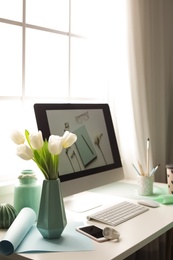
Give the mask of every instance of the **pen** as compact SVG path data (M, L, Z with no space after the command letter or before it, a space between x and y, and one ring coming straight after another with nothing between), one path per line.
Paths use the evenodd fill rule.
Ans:
M151 177L157 170L160 165L161 164L158 165L154 168L152 170L150 174Z
M139 176L140 174L138 170L134 164L132 164L134 168L138 174Z

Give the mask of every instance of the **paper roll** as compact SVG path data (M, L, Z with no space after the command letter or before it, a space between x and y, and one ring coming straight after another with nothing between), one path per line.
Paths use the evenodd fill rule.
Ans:
M19 213L18 215L10 227L7 231L4 238L3 239L0 243L0 253L6 255L12 254L21 242L28 232L35 222L36 220L36 213L30 208L23 208Z

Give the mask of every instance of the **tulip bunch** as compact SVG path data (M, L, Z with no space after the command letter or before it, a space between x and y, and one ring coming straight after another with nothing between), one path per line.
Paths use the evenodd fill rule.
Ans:
M72 144L76 142L77 138L78 137L74 134L67 131L65 132L63 136L54 135L50 135L49 139L44 141L43 139L42 132L40 131L30 134L26 129L24 135L20 132L16 130L11 133L11 139L12 139L14 143L18 145L17 148L16 154L21 158L25 160L33 160L37 165L41 171L44 175L45 179L52 180L57 179L59 174L58 169L59 155L62 151L64 147L64 149L69 148Z

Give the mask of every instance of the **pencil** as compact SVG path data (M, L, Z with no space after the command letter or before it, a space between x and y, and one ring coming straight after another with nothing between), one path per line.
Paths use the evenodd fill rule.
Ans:
M141 176L144 176L145 174L143 170L143 168L141 164L140 164L138 160L138 163L140 171Z

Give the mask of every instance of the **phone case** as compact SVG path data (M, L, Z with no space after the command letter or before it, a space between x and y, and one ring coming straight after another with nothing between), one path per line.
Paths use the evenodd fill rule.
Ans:
M90 238L98 242L103 242L109 240L107 239L103 236L99 238L95 237L92 235L88 233L83 230L80 229L82 228L89 227L91 226L80 226L82 227L77 227L76 230L82 234L85 235ZM96 228L100 229L101 230L99 227L93 226Z

